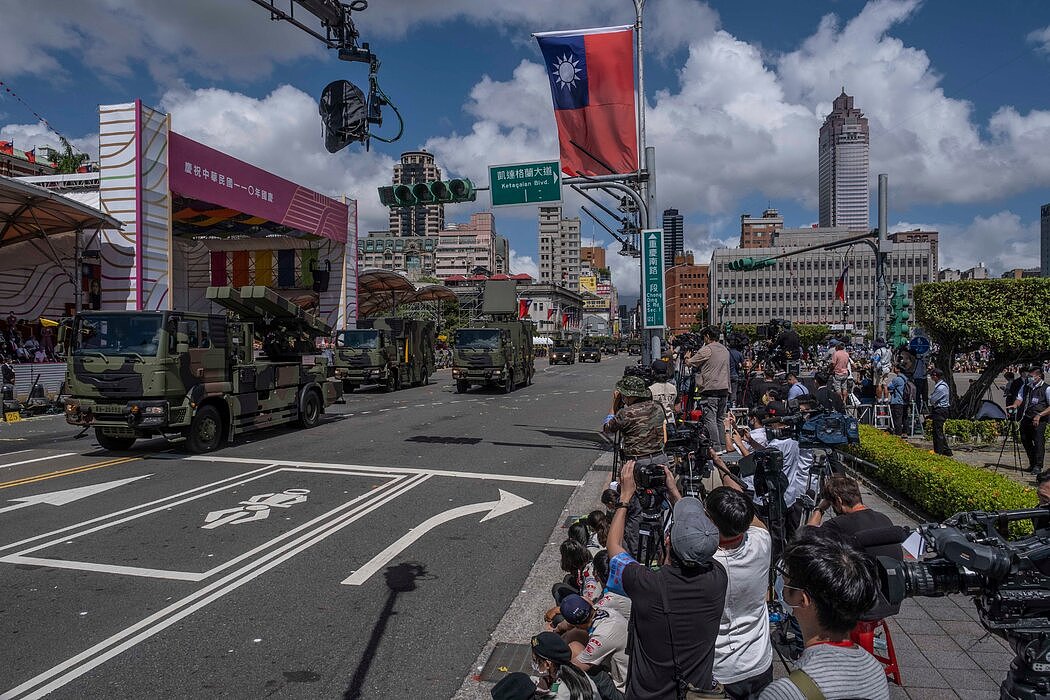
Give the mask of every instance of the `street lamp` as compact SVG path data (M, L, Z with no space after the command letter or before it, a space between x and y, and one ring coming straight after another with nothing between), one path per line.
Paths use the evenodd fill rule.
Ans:
M730 297L719 297L718 302L720 306L719 317L719 325L722 331L723 335L725 335L725 327L723 323L723 317L727 308L735 304L735 299Z

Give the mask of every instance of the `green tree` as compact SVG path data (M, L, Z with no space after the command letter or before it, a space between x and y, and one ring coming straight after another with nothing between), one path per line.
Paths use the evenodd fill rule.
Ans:
M90 159L89 154L75 152L69 142L64 137L59 136L63 149L61 152L49 147L44 147L44 154L47 160L54 165L59 173L66 174L72 174L77 172L80 167L87 163Z
M829 326L824 324L793 324L799 336L802 347L807 350L814 347L823 342L831 331Z
M980 402L995 379L1007 367L1014 364L1040 363L1050 358L1050 322L1045 313L1050 306L1050 279L1027 278L1019 279L970 280L916 285L914 295L916 320L936 345L935 366L943 371L950 390L953 417L969 417L975 414ZM986 368L960 398L957 393L952 368L956 355L978 350L984 344L993 351Z

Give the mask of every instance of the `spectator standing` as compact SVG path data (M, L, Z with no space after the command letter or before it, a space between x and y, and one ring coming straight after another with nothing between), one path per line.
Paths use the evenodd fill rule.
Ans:
M845 413L845 405L839 393L833 390L829 385L829 375L823 371L819 371L814 374L814 381L816 388L814 395L817 402L824 410Z
M675 423L675 404L677 400L677 389L674 383L669 381L671 369L670 364L664 360L654 360L651 365L654 381L649 387L653 401L662 406L668 423Z
M1033 366L1028 373L1027 381L1017 394L1010 408L1014 410L1023 407L1019 418L1020 438L1030 462L1029 472L1038 475L1043 471L1047 417L1050 413L1050 387L1044 382L1044 373L1041 367Z
M686 364L696 369L696 381L703 410L703 426L708 438L716 449L725 451L721 427L726 413L730 382L730 356L727 348L718 341L719 333L716 326L708 326L702 332L704 347L694 353L689 353L686 358Z
M665 469L667 490L673 505L672 520L665 542L669 560L656 572L638 564L622 547L626 502L619 503L609 531L610 576L608 588L631 598L634 632L625 697L629 700L677 700L686 688L702 692L712 687L715 646L726 598L727 578L725 569L713 558L719 543L719 532L706 514L702 503L693 497L680 498L672 475ZM624 468L621 487L622 499L632 498L635 489L633 469Z
M912 381L915 386L914 410L922 414L926 412L928 407L929 401L928 397L929 391L927 375L928 371L927 361L925 357L921 355L917 355L912 373Z
M904 376L902 368L898 365L894 365L894 375L887 386L889 397L889 401L892 424L892 432L897 435L904 435L905 395L905 390L907 386L907 381Z
M873 566L865 556L844 542L808 528L785 551L780 567L784 580L784 599L800 624L806 648L796 664L797 669L789 677L775 680L762 691L759 700L804 700L815 697L872 700L888 700L889 692L885 672L881 663L865 650L850 641L850 632L876 599L877 585ZM803 691L811 685L816 685L817 693Z
M948 445L944 433L944 424L949 415L950 403L950 391L947 383L943 378L943 373L937 368L929 369L929 374L935 383L929 399L931 408L930 416L932 424L934 449L936 453L946 456L952 456L953 452Z
M887 346L883 338L877 338L873 344L873 351L870 358L873 374L873 380L875 385L876 403L889 403L889 396L888 387L890 379L892 360L892 349Z
M836 348L831 357L830 369L834 380L834 389L839 392L841 400L845 403L847 399L847 394L850 388L851 378L851 362L850 353L846 350L843 341L837 341Z
M712 490L706 500L706 510L719 530L719 545L715 558L727 572L728 583L725 605L716 642L714 672L715 679L722 684L727 695L734 700L748 700L758 697L759 692L773 680L772 649L769 627L769 616L766 601L772 545L769 532L757 517L752 503L733 480L723 474L723 486Z
M1025 376L1015 376L1015 372L1007 370L1003 375L1005 381L1004 394L1004 406L1009 407L1015 402L1017 396L1025 384Z
M730 380L729 407L736 407L740 401L740 384L742 377L744 359L743 354L739 348L729 345L728 350L730 358Z

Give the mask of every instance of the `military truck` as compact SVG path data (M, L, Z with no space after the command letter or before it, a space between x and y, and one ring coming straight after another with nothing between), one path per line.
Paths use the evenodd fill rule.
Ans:
M575 348L570 344L559 340L552 348L549 354L549 365L560 364L575 364L576 360Z
M231 313L223 315L171 311L81 312L60 333L60 342L68 343L66 382L70 396L64 405L67 423L93 429L101 447L111 450L128 450L138 438L156 437L183 438L190 452L209 452L242 433L287 423L307 428L317 425L324 410L342 395L339 383L327 380L327 366L314 347L315 338L331 336L331 327L265 286L209 287L205 296Z
M589 362L597 363L601 361L601 351L597 345L592 343L584 342L579 352L579 359L580 363Z
M534 325L531 321L518 320L514 282L489 280L485 283L482 314L490 319L456 331L453 338L453 362L452 373L458 393L464 393L474 385L499 385L509 394L519 383L531 384L535 372L533 343Z
M360 320L357 329L336 332L333 358L328 371L341 382L344 390L349 393L366 384L378 384L387 391L393 391L409 385L420 386L428 384L435 371L435 330L433 322L407 318L390 317Z

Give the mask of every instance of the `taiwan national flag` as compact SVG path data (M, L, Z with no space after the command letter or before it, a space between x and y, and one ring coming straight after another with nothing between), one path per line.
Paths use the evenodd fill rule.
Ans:
M639 168L634 78L633 33L630 26L536 34L551 85L555 115L559 133L562 171L570 176L623 174L635 171Z
M836 284L835 291L835 299L846 303L845 290L846 279L850 265L847 264L840 275Z

